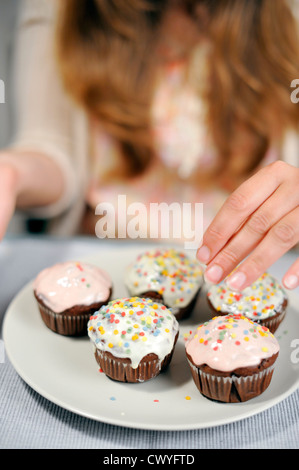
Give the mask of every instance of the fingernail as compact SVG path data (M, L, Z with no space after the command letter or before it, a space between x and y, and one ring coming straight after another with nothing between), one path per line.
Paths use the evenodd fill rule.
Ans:
M234 274L227 278L226 282L228 286L232 289L238 290L242 290L243 286L244 286L247 279L246 275L242 272L238 272Z
M198 260L204 263L207 263L210 258L211 252L210 254L210 250L207 246L203 246L198 250L197 255Z
M292 289L296 288L299 284L299 280L297 276L295 275L288 275L284 280L283 282L286 288L288 289Z
M205 279L206 277L207 281L217 284L221 279L223 275L223 270L220 266L216 265L213 266L206 270L205 275Z

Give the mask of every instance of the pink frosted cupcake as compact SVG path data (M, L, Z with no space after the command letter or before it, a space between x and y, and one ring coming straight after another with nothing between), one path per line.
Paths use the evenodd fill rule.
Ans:
M98 267L90 264L72 261L59 263L40 272L34 282L34 295L37 301L40 313L43 320L47 327L58 334L70 336L79 336L87 334L87 324L90 316L111 298L112 290L112 283L108 274Z
M279 353L279 344L275 337L267 328L256 323L241 315L218 316L199 326L195 332L186 343L186 354L196 386L203 395L211 399L228 403L243 402L253 398L264 392L271 382L275 362Z

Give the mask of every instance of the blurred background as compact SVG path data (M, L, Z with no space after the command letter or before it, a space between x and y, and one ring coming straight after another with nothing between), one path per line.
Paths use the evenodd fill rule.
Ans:
M19 8L23 0L0 0L0 79L5 83L5 103L0 103L0 149L4 149L13 140L15 129L14 96L14 79L13 64L15 35L17 24ZM28 232L32 233L43 231L44 221L34 220L28 220L23 213L16 213L11 222L8 229L7 234L12 234ZM294 8L295 15L299 18L299 0L290 0ZM41 0L31 0L35 2L38 7Z
M18 10L19 0L0 0L0 79L4 81L5 85L5 103L0 105L0 147L3 148L9 143L13 135L14 129L13 109L12 70L12 65L14 45L14 35Z

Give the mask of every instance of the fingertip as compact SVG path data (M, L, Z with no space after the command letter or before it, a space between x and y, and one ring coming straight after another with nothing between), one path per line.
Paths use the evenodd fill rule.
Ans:
M246 274L243 272L239 271L234 273L227 278L226 282L228 286L231 290L242 291L246 286L247 288L247 284L246 284L248 280Z
M203 245L198 250L196 255L198 260L203 263L206 264L207 264L211 256L211 252L209 248L207 246Z
M297 275L293 274L287 274L283 279L283 284L286 289L291 290L295 289L295 288L299 287L299 279Z
M224 272L222 267L218 265L214 265L212 266L207 268L207 269L204 276L207 283L208 282L213 284L217 284L220 283L224 276Z

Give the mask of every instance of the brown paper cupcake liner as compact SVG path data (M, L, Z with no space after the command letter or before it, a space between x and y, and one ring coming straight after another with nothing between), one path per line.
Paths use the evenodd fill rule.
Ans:
M76 315L71 316L71 315L58 314L50 310L46 307L38 303L39 310L42 318L47 327L53 331L59 334L69 336L82 336L87 334L87 324L92 313L92 312L85 314Z
M274 334L280 325L283 321L286 315L286 310L284 310L284 311L272 317L270 317L267 319L262 320L259 322L258 321L255 323L259 323L263 326L264 326L269 329L272 334Z
M104 302L100 302L87 306L76 306L69 309L64 312L58 313L54 312L45 305L35 292L34 293L42 320L43 320L46 326L54 332L66 336L83 336L87 335L87 324L91 315L98 310L111 298L112 291L111 289L109 298Z
M199 391L206 397L216 401L228 403L237 403L247 401L263 393L268 387L271 381L274 369L274 364L265 369L251 375L243 376L232 375L228 376L214 375L203 371L190 362L188 358L187 359L190 366L193 379Z
M136 369L132 367L130 358L118 358L114 356L109 352L100 350L95 347L94 355L97 362L105 374L112 379L121 382L138 383L147 381L157 376L167 368L171 361L178 336L177 336L172 351L161 361L156 354L151 353L142 358Z

